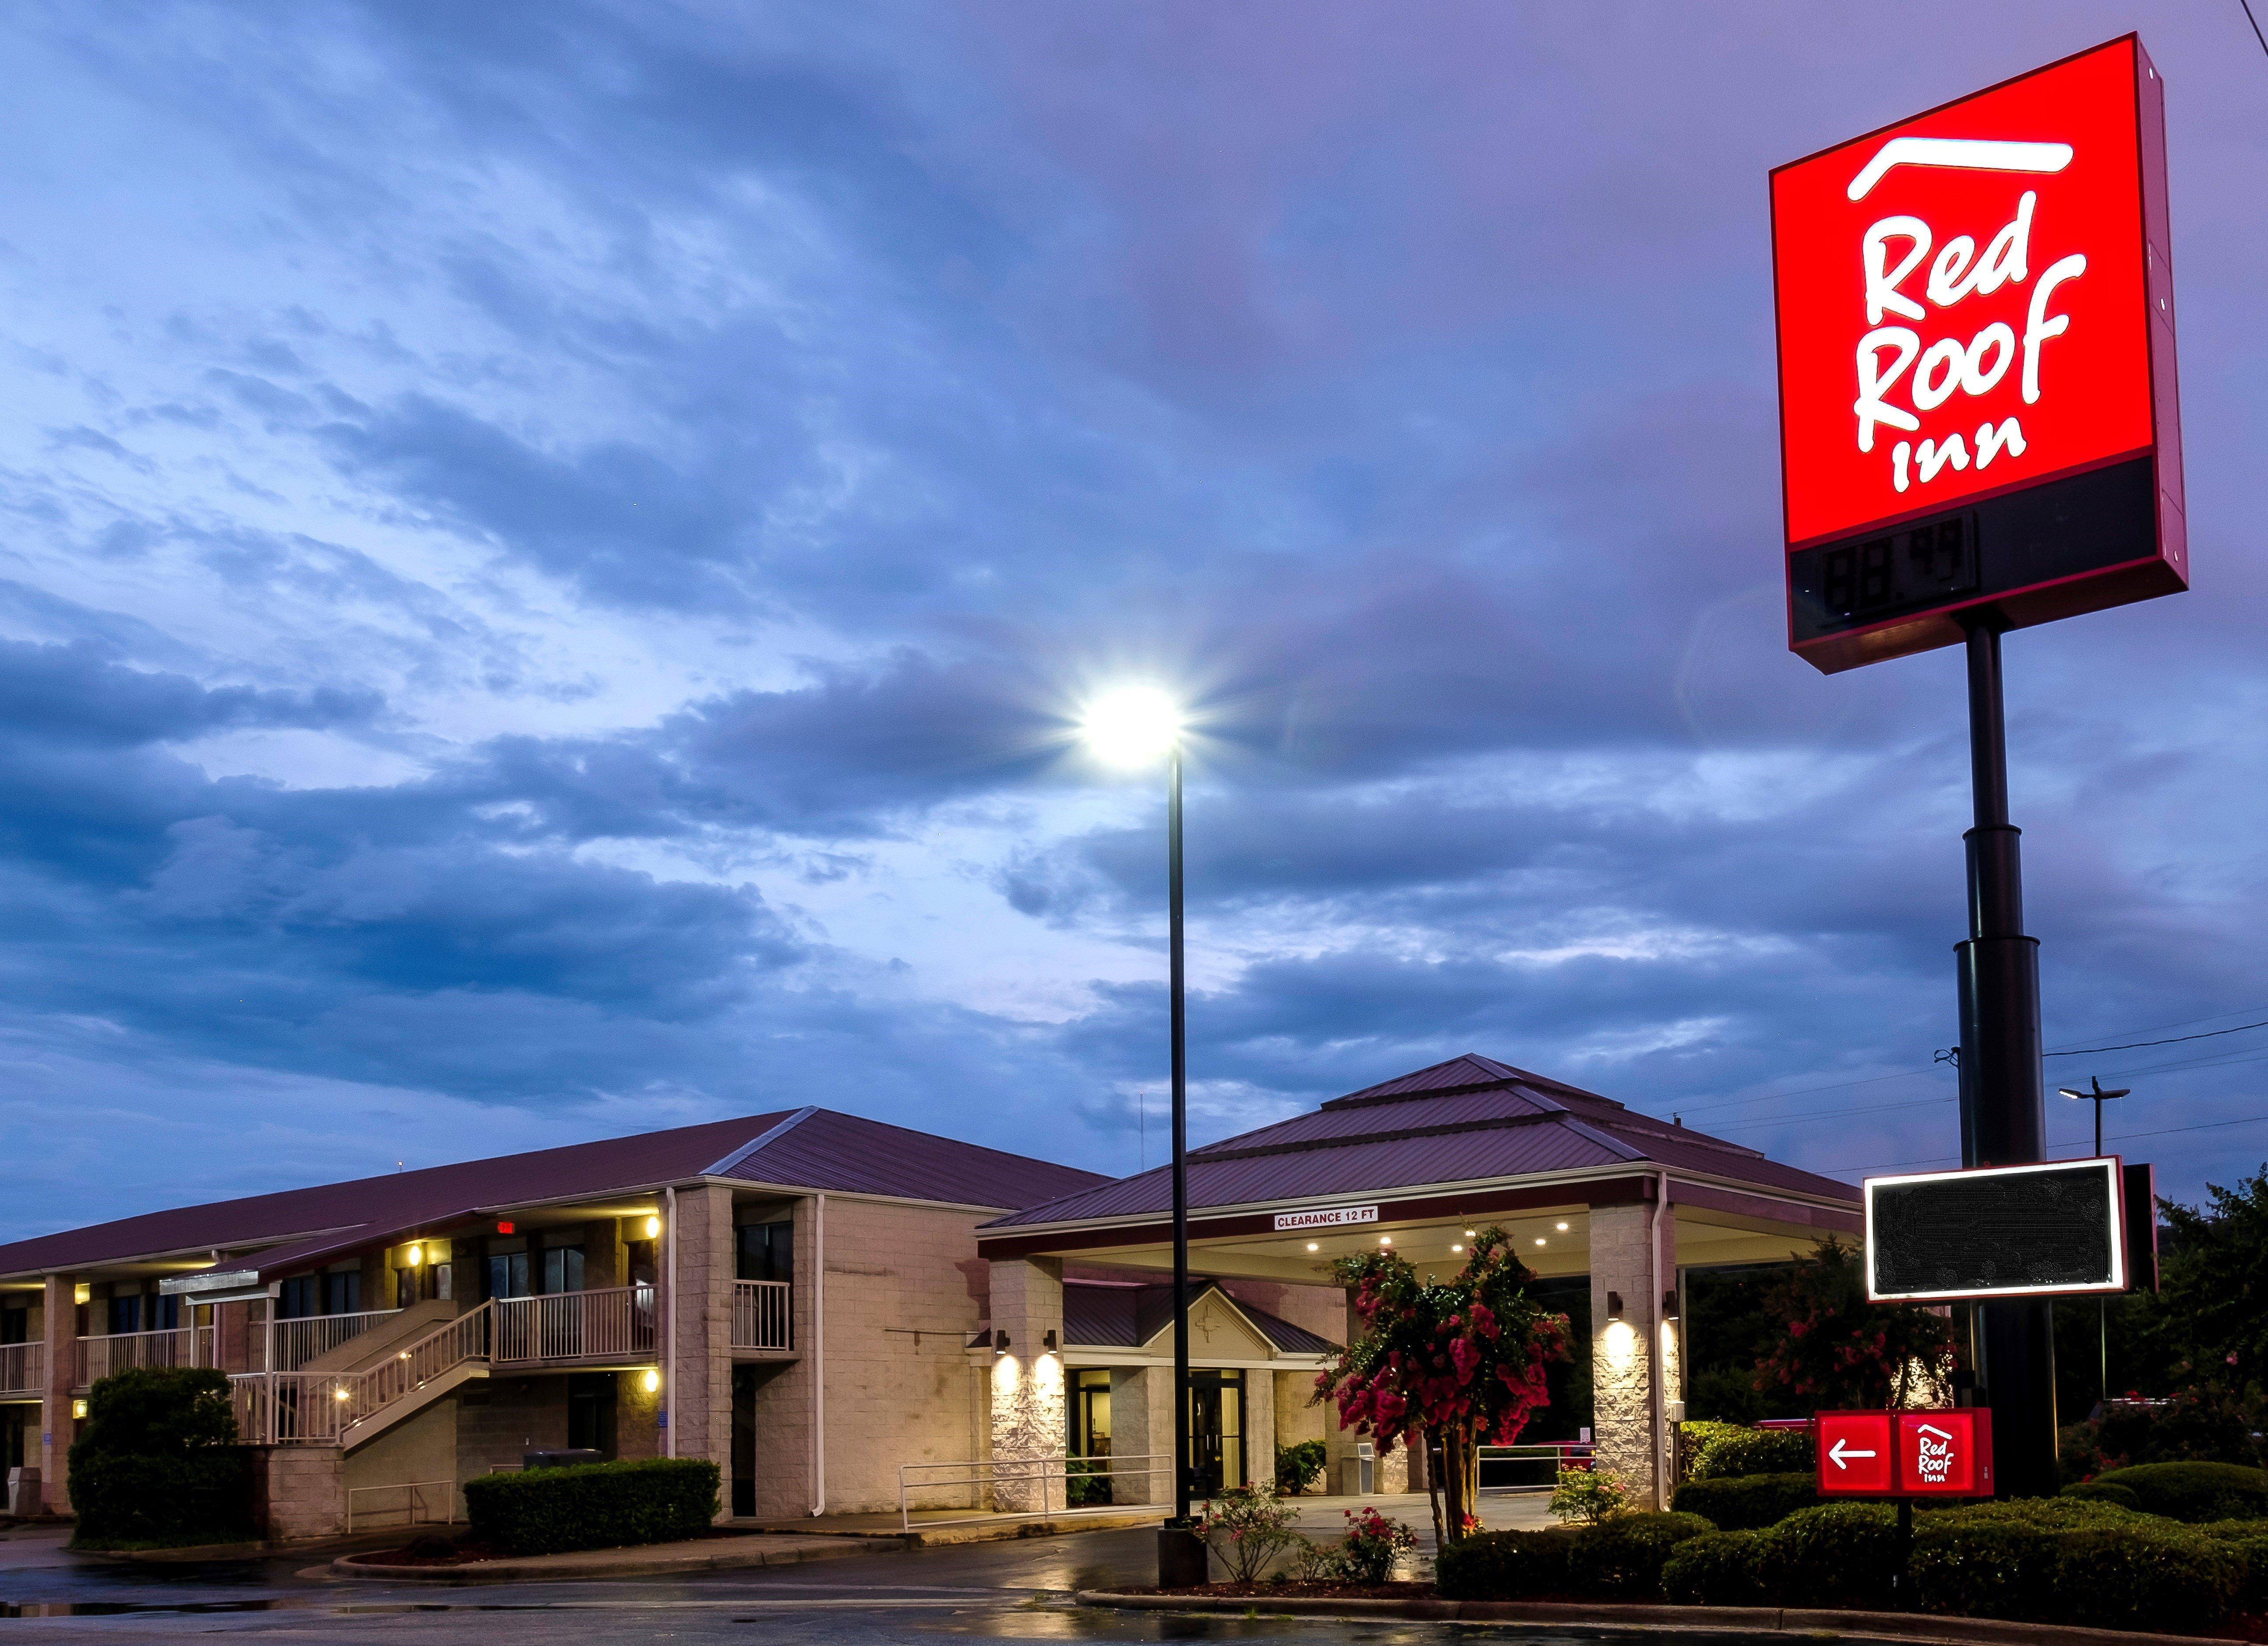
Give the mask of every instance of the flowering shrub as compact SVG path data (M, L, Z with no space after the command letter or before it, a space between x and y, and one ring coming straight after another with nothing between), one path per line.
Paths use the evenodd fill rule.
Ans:
M1950 1321L1913 1305L1878 1304L1867 1301L1859 1253L1830 1236L1764 1296L1766 1315L1788 1322L1785 1336L1770 1342L1756 1362L1753 1387L1760 1391L1776 1384L1815 1409L1881 1408L1910 1405L1914 1396L1947 1384L1953 1368L1954 1345Z
M1366 1506L1359 1510L1343 1510L1349 1528L1335 1562L1338 1574L1351 1583L1374 1585L1387 1582L1398 1556L1415 1546L1415 1532L1404 1524L1389 1519L1373 1507Z
M1548 1510L1564 1524L1599 1524L1625 1510L1630 1505L1631 1492L1627 1484L1612 1472L1595 1468L1562 1468L1557 1472L1556 1487L1548 1502Z
M1305 1540L1290 1526L1296 1511L1281 1502L1272 1482L1255 1487L1233 1489L1203 1505L1195 1529L1220 1559L1231 1582L1256 1582L1278 1554Z
M1565 1316L1546 1314L1525 1293L1530 1273L1516 1258L1502 1229L1490 1227L1475 1237L1463 1269L1446 1283L1421 1279L1405 1258L1387 1251L1340 1260L1332 1266L1336 1279L1357 1288L1353 1305L1366 1329L1317 1379L1318 1397L1335 1399L1343 1426L1376 1436L1381 1454L1422 1435L1436 1448L1441 1467L1427 1474L1437 1529L1444 1544L1462 1535L1476 1504L1476 1445L1514 1442L1532 1413L1547 1403L1544 1364L1568 1356Z

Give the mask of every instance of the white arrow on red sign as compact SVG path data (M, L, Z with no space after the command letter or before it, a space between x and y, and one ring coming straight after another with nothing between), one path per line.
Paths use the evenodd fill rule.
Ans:
M1830 1450L1829 1455L1839 1470L1848 1468L1845 1458L1874 1459L1879 1454L1872 1450L1861 1450L1850 1447L1846 1440L1838 1438Z

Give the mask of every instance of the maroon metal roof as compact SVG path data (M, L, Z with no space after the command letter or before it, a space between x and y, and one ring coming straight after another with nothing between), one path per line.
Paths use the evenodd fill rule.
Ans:
M1663 1167L1772 1190L1857 1203L1858 1193L1847 1185L1767 1159L1753 1149L1632 1112L1618 1102L1469 1053L1327 1103L1315 1111L1191 1151L1189 1166L1189 1205L1207 1208L1336 1196L1372 1196L1439 1184L1473 1182L1627 1165L1638 1170ZM984 1225L989 1230L1165 1214L1171 1206L1170 1170L1164 1167L1030 1207Z
M1071 1281L1064 1285L1064 1343L1076 1346L1138 1347L1152 1340L1172 1318L1172 1288L1169 1283L1134 1287ZM1228 1299L1276 1348L1285 1353L1316 1355L1332 1352L1338 1345L1234 1295L1215 1280L1192 1277L1191 1307L1208 1291L1218 1291Z
M385 1241L438 1229L482 1210L697 1178L750 1143L797 1118L799 1111L780 1111L154 1213L0 1245L0 1274L54 1273L172 1252L257 1246L260 1272L271 1275ZM827 1192L873 1193L989 1207L1012 1207L1107 1182L1096 1175L821 1109L732 1167L728 1175Z

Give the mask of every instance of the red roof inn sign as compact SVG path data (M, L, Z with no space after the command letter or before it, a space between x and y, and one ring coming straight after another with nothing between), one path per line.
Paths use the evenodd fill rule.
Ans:
M1990 603L2017 627L2177 591L2186 587L2161 79L2131 35L1773 171L1771 184L1791 647L1827 673L1960 640L1962 608Z
M1817 1455L1817 1489L1822 1496L1990 1496L1993 1493L1991 1411L1984 1406L1953 1410L1822 1412L1815 1419Z

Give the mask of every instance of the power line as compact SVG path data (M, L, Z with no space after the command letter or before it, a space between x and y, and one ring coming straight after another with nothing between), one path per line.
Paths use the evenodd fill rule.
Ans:
M2261 26L2252 11L2248 0L2239 0L2244 13L2264 52L2268 52L2268 36L2262 33Z
M2105 1142L2129 1140L2143 1138L2268 1122L2268 1113L2224 1121L2106 1136ZM1958 1155L1892 1163L1874 1166L1857 1165L1817 1169L1826 1175L1853 1171L1895 1170L1905 1166L1947 1163L1958 1161Z
M2128 1043L2070 1051L2044 1052L2043 1057L2066 1057L2095 1054L2125 1049L2138 1049L2207 1038L2268 1027L2268 1019L2230 1028L2162 1039Z

